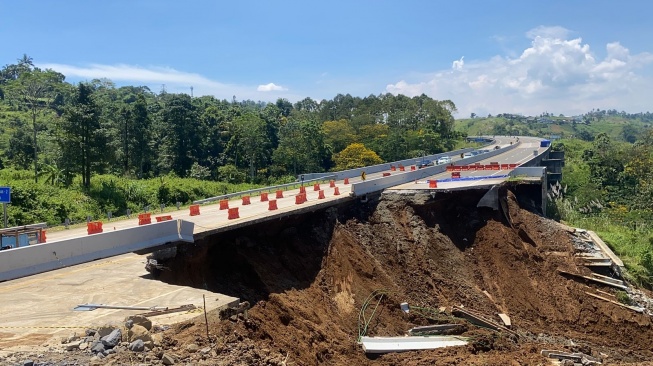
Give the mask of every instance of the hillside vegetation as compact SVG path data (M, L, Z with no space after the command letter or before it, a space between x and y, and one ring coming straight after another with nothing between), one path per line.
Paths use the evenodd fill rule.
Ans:
M547 138L576 138L587 141L593 141L598 134L603 133L615 141L624 141L634 143L638 135L653 125L653 112L631 114L614 110L595 110L579 116L571 117L554 116L549 114L533 117L509 114L500 114L495 117L462 119L456 120L453 129L471 136L478 135L512 135L535 136Z

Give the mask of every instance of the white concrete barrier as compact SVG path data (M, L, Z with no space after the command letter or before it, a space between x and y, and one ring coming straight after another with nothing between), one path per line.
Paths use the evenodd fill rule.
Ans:
M95 234L87 236L63 240L0 251L0 281L9 280L99 259L118 255L178 241L193 242L194 223L182 220L172 220L152 224Z
M441 173L446 171L446 165L428 167L413 171L407 171L400 174L396 174L386 177L368 180L352 184L352 195L359 196L378 191L391 187L426 177ZM481 154L456 161L456 165L466 165L490 158L515 148L520 144L516 143L500 149L492 150L488 153Z

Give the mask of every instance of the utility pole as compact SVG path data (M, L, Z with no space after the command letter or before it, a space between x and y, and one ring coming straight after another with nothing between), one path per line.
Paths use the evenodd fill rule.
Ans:
M190 87L191 95L190 95L192 99L193 97L193 86Z

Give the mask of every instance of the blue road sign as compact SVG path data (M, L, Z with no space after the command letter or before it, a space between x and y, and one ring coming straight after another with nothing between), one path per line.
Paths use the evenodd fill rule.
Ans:
M0 187L0 203L10 203L11 201L11 188L9 187Z

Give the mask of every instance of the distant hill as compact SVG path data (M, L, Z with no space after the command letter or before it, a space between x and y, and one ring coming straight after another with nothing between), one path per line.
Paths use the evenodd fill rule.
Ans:
M653 126L653 113L627 114L623 112L619 113L608 111L595 111L580 116L568 117L547 115L534 117L506 114L501 114L495 117L479 118L457 119L454 124L454 130L472 135L528 135L549 138L579 138L591 142L598 133L607 133L613 140L620 141L634 142L639 134L643 131Z

